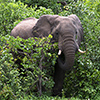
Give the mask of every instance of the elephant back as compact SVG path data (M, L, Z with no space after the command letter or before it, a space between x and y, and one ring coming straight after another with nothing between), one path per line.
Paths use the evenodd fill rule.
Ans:
M32 18L27 18L25 19L15 26L11 32L11 34L10 35L15 37L16 38L18 36L24 39L26 39L30 37L33 37L32 30L32 29L36 23L38 19Z

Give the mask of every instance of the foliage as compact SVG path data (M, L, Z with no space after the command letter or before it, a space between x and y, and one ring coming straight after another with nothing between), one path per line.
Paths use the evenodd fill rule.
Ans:
M22 100L80 100L82 99L72 97L67 99L68 98L65 98L61 97L63 98L59 97L53 97L48 95L44 93L45 94L40 97L37 97L31 94L32 95L25 95L22 97L19 98ZM19 100L19 99L18 98L18 100Z
M100 98L100 9L100 0L77 0L77 2L73 2L76 0L68 0L68 4L66 6L56 5L55 1L47 2L47 0L45 0L41 2L41 0L36 4L36 2L35 2L33 7L29 7L20 1L16 3L13 3L9 0L9 4L8 2L2 3L0 3L0 36L2 37L0 41L0 91L0 98L3 100L4 98L9 99L21 98L26 100L25 98L30 99L34 98L39 99L39 98L35 96L35 92L32 90L37 90L37 88L36 84L39 79L39 76L43 75L42 76L42 86L46 86L46 90L51 90L54 84L52 75L54 70L53 67L57 58L57 54L54 54L52 50L50 50L53 45L51 43L49 46L49 41L50 37L41 39L34 38L38 41L36 41L32 38L28 39L29 40L24 40L18 37L19 38L13 39L15 38L8 36L10 35L5 36L6 34L10 34L10 33L14 26L22 20L28 17L32 17L39 18L41 15L46 14L51 14L58 13L58 15L62 16L66 16L71 14L75 14L78 16L82 23L84 30L84 40L81 45L80 49L87 49L86 53L84 54L77 53L76 56L75 60L74 69L71 71L66 73L66 77L64 81L64 87L62 91L63 96L63 100L65 96L72 97L77 97L83 99L87 99L89 98L95 100L99 100ZM29 68L33 68L35 70L33 73L29 71L26 71L26 75L29 75L25 77L22 76L20 77L18 66L14 63L12 54L10 53L9 53L11 49L12 46L12 50L15 50L17 54L17 48L21 48L25 54L24 58L21 58L23 62L22 61L22 65L24 65L25 69ZM43 59L43 63L42 64L43 66L47 65L47 69L44 68L42 72L41 71L37 66L39 66L41 58L42 58L44 54L46 58L47 59ZM51 99L58 100L60 99L57 97L54 98L46 96L42 96L41 99L47 98L47 100ZM35 1L29 0L27 0L22 1L26 3L29 2L29 5L30 4ZM38 48L34 48L35 53L31 54L33 47L32 45L36 45L37 47ZM35 5L43 6L47 7L45 8L40 6L38 9ZM9 44L7 49L5 44ZM42 44L42 47L44 42L44 48L41 47ZM20 41L23 41L23 44L20 43ZM45 43L47 39L47 43L45 45ZM51 75L47 74L51 72ZM46 8L52 8L50 9L46 9ZM57 47L54 46L56 49ZM53 10L54 12L51 11ZM41 41L43 42L38 42Z
M25 4L27 4L30 8L30 6L34 7L36 4L39 8L40 6L50 9L52 9L55 14L57 14L63 11L64 10L64 6L70 3L71 2L77 2L77 0L66 0L68 1L64 0L20 0L22 2ZM19 1L17 0L15 0L17 1Z
M35 0L21 0L21 1L29 6L33 6L33 8L36 4L39 8L40 6L50 9L52 9L54 13L58 13L60 9L61 5L57 3L57 0L37 0L39 1ZM63 0L59 0L61 1Z
M44 86L45 88L45 90L50 89L52 88L54 83L53 81L53 77L48 76L51 74L52 76L53 68L55 67L53 67L56 61L57 57L55 52L50 50L58 47L56 43L52 44L50 43L50 39L53 37L50 35L49 34L48 38L41 38L43 39L37 38L30 38L26 40L23 39L18 37L19 38L15 38L11 36L8 35L3 37L2 36L1 40L3 44L3 46L0 46L1 50L0 59L0 66L1 64L0 71L1 76L0 79L0 88L1 92L0 93L0 97L4 96L6 98L15 98L19 96L20 93L20 95L25 92L26 94L29 93L34 90L36 91L39 87ZM19 68L16 67L18 66L14 63L17 59L21 59L22 60L22 64L26 70L24 71L26 72L19 73ZM14 59L13 58L12 53L9 52L14 52L12 51L16 52L17 55L18 53L18 57ZM24 54L25 55L23 58L19 57L19 54L22 55ZM31 69L35 71L28 71L28 68L33 68ZM42 81L39 85L38 87L37 85L38 81ZM20 49L24 51L19 51L16 49ZM27 77L22 77L21 75L25 75ZM40 78L41 75L41 80ZM34 47L35 46L37 47ZM54 60L51 60L52 59Z

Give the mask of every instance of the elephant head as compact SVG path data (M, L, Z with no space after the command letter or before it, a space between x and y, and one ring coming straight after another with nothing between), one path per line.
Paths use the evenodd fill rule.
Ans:
M76 15L72 14L74 15L69 15L68 17L64 17L56 15L44 15L40 17L36 24L33 28L32 34L37 37L44 37L50 35L48 34L52 34L53 36L53 40L51 41L58 41L59 54L58 61L59 66L64 70L70 70L74 63L75 53L77 50L81 52L81 53L85 53L79 49L79 46L82 40L83 34L83 29L81 23L79 19ZM61 55L61 53L63 54L65 59L64 58L64 62L62 59L60 55Z

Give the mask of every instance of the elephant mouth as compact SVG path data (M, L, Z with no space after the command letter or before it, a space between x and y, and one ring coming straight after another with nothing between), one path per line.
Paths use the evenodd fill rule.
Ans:
M63 52L62 52L60 56L59 54L59 58L62 64L66 63L65 62L65 56Z

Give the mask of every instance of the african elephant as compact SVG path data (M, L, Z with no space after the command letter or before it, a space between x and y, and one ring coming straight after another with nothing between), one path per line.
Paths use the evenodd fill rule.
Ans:
M26 39L30 37L45 37L49 35L50 34L52 34L53 38L51 41L52 43L54 42L58 42L58 47L59 51L58 54L59 56L56 64L55 65L55 69L54 78L55 84L53 90L53 95L60 95L61 93L62 88L63 84L64 77L65 75L65 71L71 69L74 63L75 56L75 52L78 51L82 53L86 52L79 49L79 47L83 38L83 29L81 23L79 19L76 15L73 14L66 17L55 15L44 15L39 18L40 19L30 18L26 19L18 24L11 32L12 37L13 36L16 37L18 36L23 38Z

